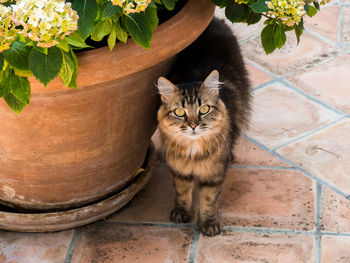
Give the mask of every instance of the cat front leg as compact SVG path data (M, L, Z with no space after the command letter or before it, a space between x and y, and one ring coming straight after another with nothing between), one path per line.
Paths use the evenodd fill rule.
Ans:
M202 233L207 236L213 236L217 235L221 233L221 229L220 222L218 218L218 204L217 200L221 192L221 187L222 183L203 183L199 182L200 196L200 200L199 223L198 221L199 228Z
M194 186L194 182L193 177L187 177L175 175L173 177L173 182L175 190L175 208L171 211L170 218L172 222L179 223L187 223L191 221L193 215L192 194Z

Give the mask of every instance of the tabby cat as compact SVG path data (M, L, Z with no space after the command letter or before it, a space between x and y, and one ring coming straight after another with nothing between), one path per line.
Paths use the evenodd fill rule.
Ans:
M214 18L210 25L196 41L179 55L169 75L169 79L162 77L158 79L157 84L162 102L158 112L159 129L164 147L165 156L172 175L176 194L175 201L175 206L170 215L172 221L179 223L189 222L193 216L192 192L197 181L200 193L198 224L200 231L207 236L213 236L219 234L221 230L217 212L217 202L229 163L233 160L232 149L237 138L242 130L247 124L249 113L250 87L243 61L237 41L229 27L222 21Z

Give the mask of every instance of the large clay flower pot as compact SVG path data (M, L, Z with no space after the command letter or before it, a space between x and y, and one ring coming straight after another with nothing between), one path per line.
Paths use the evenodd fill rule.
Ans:
M214 5L208 0L189 0L183 9L175 16L158 27L154 33L150 51L140 47L131 40L125 45L119 43L112 53L107 47L80 53L79 62L78 90L66 89L62 82L57 78L45 88L33 78L30 79L32 90L31 105L26 107L23 112L17 115L11 111L4 101L0 99L0 202L5 205L25 210L52 211L75 208L93 203L106 198L117 191L129 181L144 161L151 137L156 127L156 112L159 100L154 83L158 76L166 74L172 62L173 57L197 38L210 22L214 11Z

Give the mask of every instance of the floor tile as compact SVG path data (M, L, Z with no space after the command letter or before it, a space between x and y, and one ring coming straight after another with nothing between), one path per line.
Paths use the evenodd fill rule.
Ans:
M308 100L301 95L287 88L283 84L275 83L254 92L253 109L253 113L250 124L248 135L261 143L272 148L280 146L305 133L327 124L339 118L339 115L313 102Z
M72 263L84 263L88 262L111 263L117 262L120 263L135 263L180 262L187 262L189 255L189 249L192 239L192 230L172 229L159 227L143 226L128 226L111 223L97 223L92 225L82 228L77 240L77 244L73 256Z
M315 209L314 205L315 199L315 194L313 181L299 172L292 170L247 169L241 169L235 168L229 170L228 174L223 186L223 190L220 199L220 215L223 225L266 227L273 228L299 230L312 230L315 225Z
M343 12L342 30L341 35L342 33L341 43L344 44L350 44L350 7L344 7Z
M279 50L275 50L272 54L266 55L262 47L260 36L244 43L242 47L243 56L255 62L266 69L270 72L280 76L284 76L288 74L308 68L319 62L323 61L327 57L332 57L339 53L337 48L329 45L307 32L304 32L298 46L294 32L287 32L287 41L284 47Z
M314 175L326 181L341 191L347 194L350 194L350 144L349 136L350 132L350 119L348 118L313 135L278 150L278 153L310 172Z
M265 73L252 66L251 65L246 63L246 68L248 72L248 74L252 87L253 88L257 87L267 82L272 80L272 77Z
M323 236L322 239L322 244L321 263L349 263L350 261L350 237L348 236Z
M276 157L267 152L268 151L263 150L253 143L249 141L243 137L238 139L238 140L234 148L234 152L235 160L234 164L244 166L262 166L285 167L289 167L291 166Z
M197 263L211 263L215 262L226 263L258 262L279 263L314 263L314 245L312 236L296 235L269 235L245 233L231 233L227 232L222 235L208 238L201 236L199 243L197 258Z
M73 235L73 231L66 231L54 233L45 233L41 234L29 233L19 233L3 231L0 230L0 263L38 263L63 263Z
M345 232L350 233L350 201L341 196L325 186L323 190L322 207L321 230L328 232Z
M350 73L350 55L344 55L317 66L311 70L304 72L302 72L290 77L289 80L300 89L322 101L350 115L350 98L349 93ZM336 79L336 85L334 84Z
M321 11L317 13L314 17L311 18L307 16L305 16L304 25L306 28L312 30L317 33L335 42L337 42L338 34L338 23L339 7L337 6L325 6L327 7L321 9Z
M174 189L172 185L172 179L168 169L167 169L166 165L158 164L154 174L145 188L139 192L127 206L113 215L109 219L110 221L127 222L169 222L169 216L174 204Z

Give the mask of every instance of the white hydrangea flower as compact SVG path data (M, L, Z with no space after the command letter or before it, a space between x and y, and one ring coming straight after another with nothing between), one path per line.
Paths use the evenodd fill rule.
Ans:
M66 3L65 0L17 0L16 4L12 5L14 20L17 25L21 25L24 29L20 32L25 36L36 42L39 47L51 47L57 44L59 39L63 39L78 28L78 16L75 10L71 9L71 3Z
M294 24L298 24L306 13L304 9L305 4L304 0L273 0L266 2L267 6L272 10L267 12L267 15L271 15L276 18L281 20L282 22L288 26L293 26Z
M3 5L0 4L0 53L5 50L9 49L11 44L15 39L17 35L18 31L15 27L13 20L12 13L12 9Z
M133 13L137 13L145 11L148 5L150 4L151 0L109 0L111 1L113 5L117 5L123 8L123 12L127 14Z

